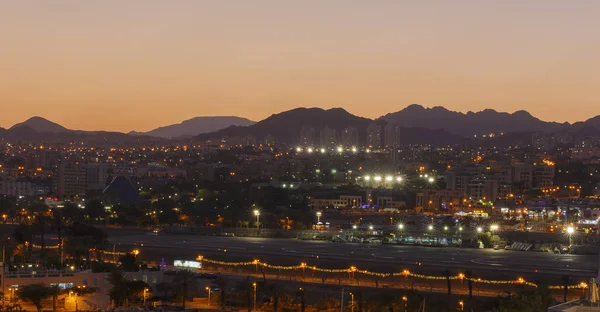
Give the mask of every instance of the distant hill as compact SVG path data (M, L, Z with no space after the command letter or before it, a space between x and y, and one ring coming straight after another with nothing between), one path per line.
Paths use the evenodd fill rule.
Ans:
M58 124L41 117L32 117L24 122L16 124L8 129L0 129L0 138L10 141L31 142L53 142L57 143L64 142L80 141L92 144L142 144L159 140L159 139L148 136L132 136L119 132L97 131L93 131L71 130Z
M160 127L147 132L131 132L128 134L137 135L147 135L151 136L171 139L174 138L195 136L201 134L217 131L232 126L248 126L254 124L255 122L245 118L230 116L210 116L206 117L198 117L186 120L178 124Z
M463 113L449 110L443 107L426 108L420 105L413 104L395 113L391 113L380 117L380 119L397 124L403 127L418 127L430 129L442 129L454 134L459 134L465 136L470 136L478 134L494 133L523 132L539 132L550 133L565 129L569 127L568 123L563 124L554 122L546 122L534 117L526 111L519 111L512 113L498 112L492 109L488 109L478 112L471 112Z
M44 118L35 116L30 118L23 122L14 125L8 130L14 130L18 128L24 127L28 127L37 132L43 132L60 133L69 132L72 131L56 123L50 121Z
M328 127L336 130L336 135L339 139L343 130L350 127L357 128L360 144L365 144L367 128L373 120L353 115L341 108L334 108L326 110L319 108L298 108L273 115L253 125L244 127L231 127L215 132L199 135L194 139L202 141L232 137L243 137L251 135L260 141L270 135L278 142L289 144L296 144L299 140L300 132L303 127L311 127L315 129L315 135L317 139L321 129ZM403 144L429 143L434 144L454 144L463 141L462 136L452 135L442 130L436 130L420 128L402 129Z

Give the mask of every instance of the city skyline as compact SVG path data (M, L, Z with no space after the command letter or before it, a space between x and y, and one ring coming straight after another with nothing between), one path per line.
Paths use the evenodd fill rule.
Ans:
M182 1L175 4L170 2L83 2L56 1L51 3L37 2L8 2L0 5L0 38L5 44L0 54L0 69L9 75L0 76L0 102L4 108L0 118L0 127L7 128L32 116L41 116L74 130L144 131L198 116L233 115L259 121L273 114L297 107L341 107L356 115L374 119L417 102L427 107L440 106L457 111L478 111L489 108L504 112L526 110L543 121L583 121L600 113L596 104L599 62L595 55L600 45L594 32L600 22L594 19L600 3L594 2L529 1L525 3L482 3L475 1L437 2L433 5L384 1L375 6L369 3L333 1L325 5L317 1L289 2L265 1L264 7L242 2L231 3Z

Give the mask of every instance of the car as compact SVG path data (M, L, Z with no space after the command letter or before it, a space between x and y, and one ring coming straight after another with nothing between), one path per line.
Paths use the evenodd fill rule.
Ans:
M213 293L217 293L221 292L220 288L213 288L209 290L211 291L209 292Z
M494 245L493 248L495 250L499 250L500 249L499 245Z

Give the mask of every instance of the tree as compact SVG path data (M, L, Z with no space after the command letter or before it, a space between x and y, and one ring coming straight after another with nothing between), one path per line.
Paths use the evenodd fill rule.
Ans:
M59 295L63 293L63 289L61 289L58 285L54 284L56 285L51 285L48 290L49 290L49 294L52 298L53 307L53 311L56 311L57 307L56 306L58 298Z
M113 286L109 292L109 296L116 306L121 306L124 304L127 297L127 287L128 281L121 270L115 269L109 274L108 280Z
M127 272L134 272L139 271L139 267L136 261L136 256L132 253L127 253L126 255L122 256L119 260L121 263L120 268Z
M24 301L28 301L34 304L39 312L43 311L42 310L42 306L41 301L51 296L50 288L42 284L31 284L29 285L24 285L18 289L17 296Z
M97 220L105 217L106 215L106 211L104 207L104 206L100 200L95 199L86 203L85 208L85 213L88 218L89 221L93 220Z

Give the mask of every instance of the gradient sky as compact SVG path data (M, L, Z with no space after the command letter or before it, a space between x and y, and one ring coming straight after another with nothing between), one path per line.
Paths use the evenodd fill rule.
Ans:
M574 122L600 114L600 0L588 0L427 1L277 0L198 0L30 1L0 0L0 127L9 127L34 115L42 116L73 129L130 131L143 131L196 116L211 115L235 115L257 120L297 106L343 107L352 113L372 118L401 109L412 103L464 111L492 108L501 111L527 110L544 120Z

